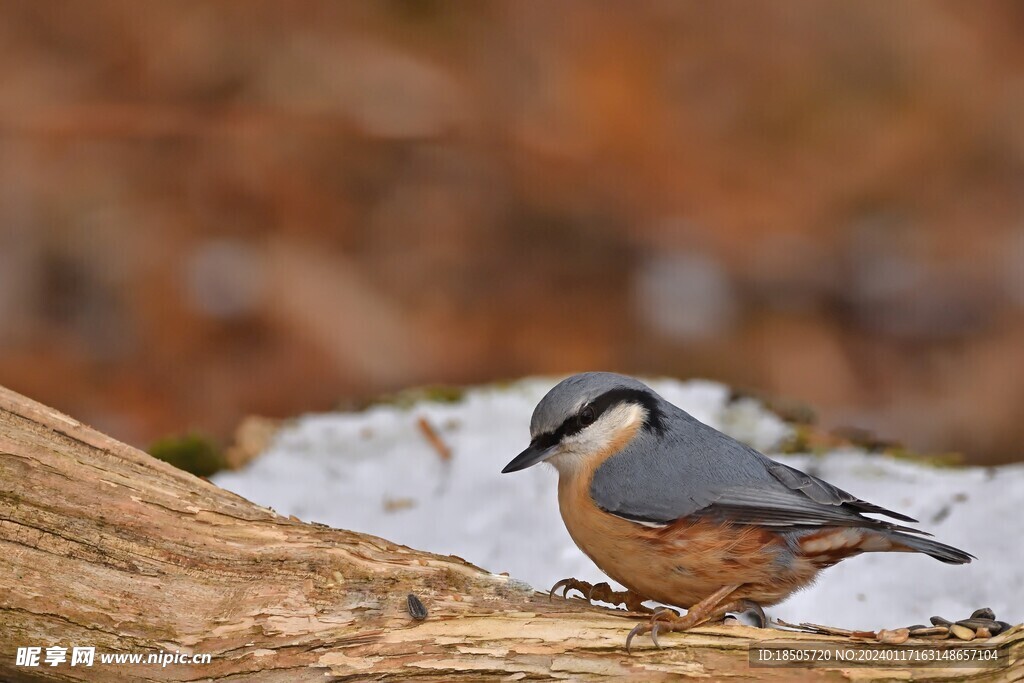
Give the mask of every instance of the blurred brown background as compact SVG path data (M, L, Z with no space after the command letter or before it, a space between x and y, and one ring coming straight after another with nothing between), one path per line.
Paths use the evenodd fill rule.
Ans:
M464 383L590 368L712 378L815 406L825 425L856 425L928 450L964 450L976 462L1021 459L1024 430L1024 4L1016 2L770 2L195 2L6 0L0 6L0 382L140 446L163 434L199 429L225 439L245 413L287 416L422 382Z

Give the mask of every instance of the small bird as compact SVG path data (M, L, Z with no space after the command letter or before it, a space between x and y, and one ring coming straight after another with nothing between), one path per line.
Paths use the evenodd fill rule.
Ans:
M650 633L656 645L658 632L680 631L739 612L753 613L764 627L764 610L811 583L821 570L863 552L921 552L949 564L970 563L972 554L927 538L926 532L863 515L870 512L911 524L918 521L860 499L820 479L773 460L690 416L636 379L612 373L588 372L563 379L537 404L530 425L531 443L501 471L510 473L547 461L559 471L558 497L561 516L575 544L607 575L628 589L614 592L606 582L595 585L573 579L560 580L550 591L577 589L592 600L624 605L632 612L650 612L642 602L652 601L687 609L685 617L665 608L629 632L626 647L637 634Z

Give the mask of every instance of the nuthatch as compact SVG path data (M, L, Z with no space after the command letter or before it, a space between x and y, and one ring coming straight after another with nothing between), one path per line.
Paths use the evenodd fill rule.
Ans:
M949 564L969 563L973 555L927 538L927 532L864 516L868 512L911 523L917 520L860 499L824 481L776 461L695 419L635 379L611 373L592 372L572 376L557 384L538 404L531 419L531 444L504 468L503 473L518 471L544 461L558 470L558 497L561 516L574 542L603 572L628 589L614 592L607 583L594 585L573 579L560 580L551 591L578 589L588 598L625 606L632 611L648 611L642 603L649 600L688 609L684 618L669 610L659 611L628 634L627 649L635 634L650 632L656 644L658 632L683 630L724 617L727 612L754 612L764 624L762 606L772 606L813 581L820 570L863 552L921 552Z

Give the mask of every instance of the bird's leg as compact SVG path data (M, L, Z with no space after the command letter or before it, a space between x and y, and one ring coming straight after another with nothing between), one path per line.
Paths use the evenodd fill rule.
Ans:
M655 612L648 622L639 624L631 630L627 638L626 647L629 652L632 639L636 636L649 632L656 646L660 646L657 638L658 632L675 631L684 631L695 627L713 618L719 613L719 608L742 584L724 586L688 609L686 615L680 616L670 609L661 609Z
M596 585L570 578L557 582L549 592L549 598L555 595L559 589L564 589L562 595L567 598L570 590L577 590L589 601L596 600L614 605L624 605L629 611L634 612L649 613L653 611L642 604L647 598L632 591L613 591L607 582L598 583Z

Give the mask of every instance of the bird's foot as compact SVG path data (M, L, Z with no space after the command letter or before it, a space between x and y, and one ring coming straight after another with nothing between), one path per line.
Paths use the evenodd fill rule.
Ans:
M750 599L740 599L718 607L712 618L707 620L708 624L722 622L729 624L728 620L731 615L733 624L747 625L745 621L738 618L745 616L752 626L758 628L768 628L769 620L760 604Z
M639 635L650 633L655 646L660 647L657 634L667 632L688 630L706 621L691 610L685 615L681 616L669 608L658 608L648 621L640 623L632 629L627 637L626 644L627 653L630 652L632 639Z
M768 624L768 619L763 609L760 604L752 600L747 599L743 599L730 606L724 612L740 615L746 615L754 621L754 626L758 628L766 628Z
M690 607L685 615L681 616L669 608L658 608L648 621L640 623L632 629L627 637L626 644L627 653L629 652L633 638L639 635L650 633L653 643L659 648L658 633L688 630L713 619L725 615L720 605L741 585L730 585L723 587L700 602Z
M567 578L556 583L549 592L549 598L553 597L559 589L563 589L562 598L568 598L568 593L572 590L578 591L589 601L599 601L618 606L623 604L630 612L651 613L651 609L642 605L646 598L632 591L613 591L607 582L593 584L572 578Z

